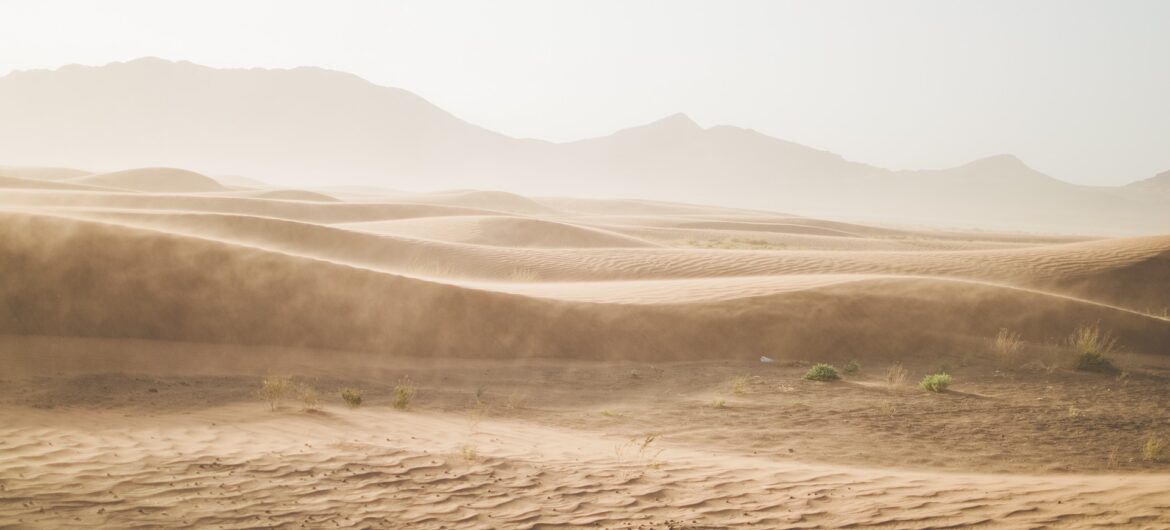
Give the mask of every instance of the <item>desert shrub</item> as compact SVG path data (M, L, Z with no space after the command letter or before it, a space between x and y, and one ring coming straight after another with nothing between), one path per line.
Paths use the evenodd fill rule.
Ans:
M307 383L301 383L295 386L297 398L302 402L302 410L307 411L315 411L320 409L320 395L315 387Z
M363 400L363 396L361 390L353 388L345 388L341 390L340 394L342 398L349 407L355 408L361 405Z
M832 365L824 363L819 363L810 368L803 376L804 379L815 381L830 381L839 379L839 375L837 369Z
M942 392L946 390L952 382L953 378L949 374L943 373L938 373L925 376L919 385L924 389L933 392Z
M271 376L262 380L262 385L258 395L270 405L270 410L276 410L284 397L288 394L291 389L291 383L288 377L282 376Z
M891 390L897 391L905 387L908 373L902 365L898 364L893 364L886 370L885 380L887 387Z
M993 344L994 351L1000 364L1005 366L1015 361L1023 346L1023 342L1018 333L1012 332L1005 328L1001 328L998 333Z
M417 388L414 386L409 377L403 377L394 388L393 394L394 394L393 404L394 408L401 410L407 410L416 394Z
M742 376L734 378L731 385L731 392L737 395L745 393L747 388L748 381L747 377Z
M722 398L715 398L711 403L712 408L720 409L726 407L726 400Z
M1075 370L1084 371L1105 372L1115 370L1109 356L1115 351L1116 340L1110 332L1101 330L1098 323L1091 326L1085 324L1077 328L1067 339L1068 344L1077 354L1074 366Z
M851 360L843 366L842 372L847 375L852 375L857 373L860 371L861 367L860 363L855 360Z
M1142 451L1142 456L1144 461L1153 462L1161 461L1163 457L1163 452L1166 446L1166 442L1161 437L1151 434L1143 446Z

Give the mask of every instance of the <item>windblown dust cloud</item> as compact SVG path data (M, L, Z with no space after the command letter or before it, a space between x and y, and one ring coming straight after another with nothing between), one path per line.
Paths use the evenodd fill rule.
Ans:
M108 526L478 528L1042 527L1101 526L1159 528L1170 524L1165 458L1142 444L1170 436L1167 346L1170 342L1170 236L1094 238L888 228L770 212L646 201L528 197L500 192L407 193L356 189L306 190L232 184L182 169L148 168L106 173L30 168L0 172L0 527ZM1113 373L1076 372L1067 336L1090 325L1117 339ZM287 400L272 410L256 396L262 379L283 375L317 388L320 402ZM860 367L835 384L800 379L810 362ZM935 396L914 387L920 377L938 370L955 375L953 391ZM1005 329L1024 344L1008 360L996 356L994 340ZM363 388L366 402L348 409L337 396L340 388ZM910 372L907 388L897 388L885 374L896 365ZM406 385L418 393L402 411L393 405Z

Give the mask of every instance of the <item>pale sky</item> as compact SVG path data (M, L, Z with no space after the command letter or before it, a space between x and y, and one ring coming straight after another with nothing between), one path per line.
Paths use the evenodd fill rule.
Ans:
M998 153L1014 153L1036 169L1065 180L1085 184L1121 184L1170 169L1170 1L919 1L697 2L571 1L491 2L270 1L90 1L0 0L0 74L16 69L54 68L73 63L97 65L150 55L218 67L322 67L350 72L376 83L408 89L468 121L509 135L563 141L601 135L683 111L702 125L733 124L840 154L850 159L894 169L942 168Z

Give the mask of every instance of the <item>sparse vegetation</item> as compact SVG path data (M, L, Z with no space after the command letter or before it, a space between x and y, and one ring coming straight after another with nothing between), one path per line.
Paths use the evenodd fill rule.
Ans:
M745 393L747 389L748 382L748 378L743 376L734 378L731 385L731 390L732 394L739 395Z
M840 377L836 368L830 364L822 363L818 363L812 367L804 374L803 378L807 380L818 381L831 381L836 380Z
M475 445L469 443L465 444L461 447L461 455L464 461L469 463L478 461L479 457L478 451Z
M943 392L949 387L953 379L949 374L942 373L926 375L919 385L924 389L935 393Z
M887 388L893 391L898 391L904 388L909 374L901 364L893 364L886 370L885 380Z
M843 366L842 372L847 375L852 375L856 374L860 371L861 367L860 363L855 360L851 360Z
M1109 372L1115 369L1109 357L1116 349L1116 340L1110 332L1101 330L1099 323L1091 325L1083 325L1077 328L1067 339L1068 344L1078 354L1073 367L1079 371Z
M1157 435L1151 434L1147 439L1142 449L1142 457L1144 461L1151 462L1158 462L1162 461L1164 452L1166 447L1166 441Z
M316 411L320 409L320 397L316 388L310 384L302 382L296 386L296 394L302 405L302 410L307 411Z
M398 383L394 388L393 395L394 395L393 404L394 408L401 410L407 410L410 406L416 394L417 389L408 376L400 379Z
M722 398L715 398L711 403L711 407L718 409L726 408L726 400Z
M762 239L730 238L732 239L722 239L700 240L692 239L685 242L685 246L698 248L740 250L783 250L788 248L786 244L772 243L766 240Z
M291 383L289 378L284 376L271 376L262 380L262 385L258 395L269 404L271 410L275 411L279 407L280 403L289 392L291 388Z
M341 390L340 394L342 398L349 407L354 408L359 407L363 401L363 396L361 390L347 387Z
M1018 362L1018 355L1023 347L1023 343L1018 333L1012 332L1005 328L1001 328L998 333L993 344L994 351L998 361L1001 366L1010 366Z

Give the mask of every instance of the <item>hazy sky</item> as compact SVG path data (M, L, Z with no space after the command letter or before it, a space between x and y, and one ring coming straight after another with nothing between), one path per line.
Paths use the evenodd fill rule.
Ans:
M684 111L702 125L733 124L841 154L848 158L895 169L947 167L995 153L1014 153L1040 171L1077 183L1120 184L1170 169L1170 1L693 2L567 1L496 2L190 1L0 1L0 74L15 69L54 68L71 63L95 65L149 55L221 67L290 67L310 65L352 72L379 84L408 88L468 121L514 136L569 140L598 135Z

